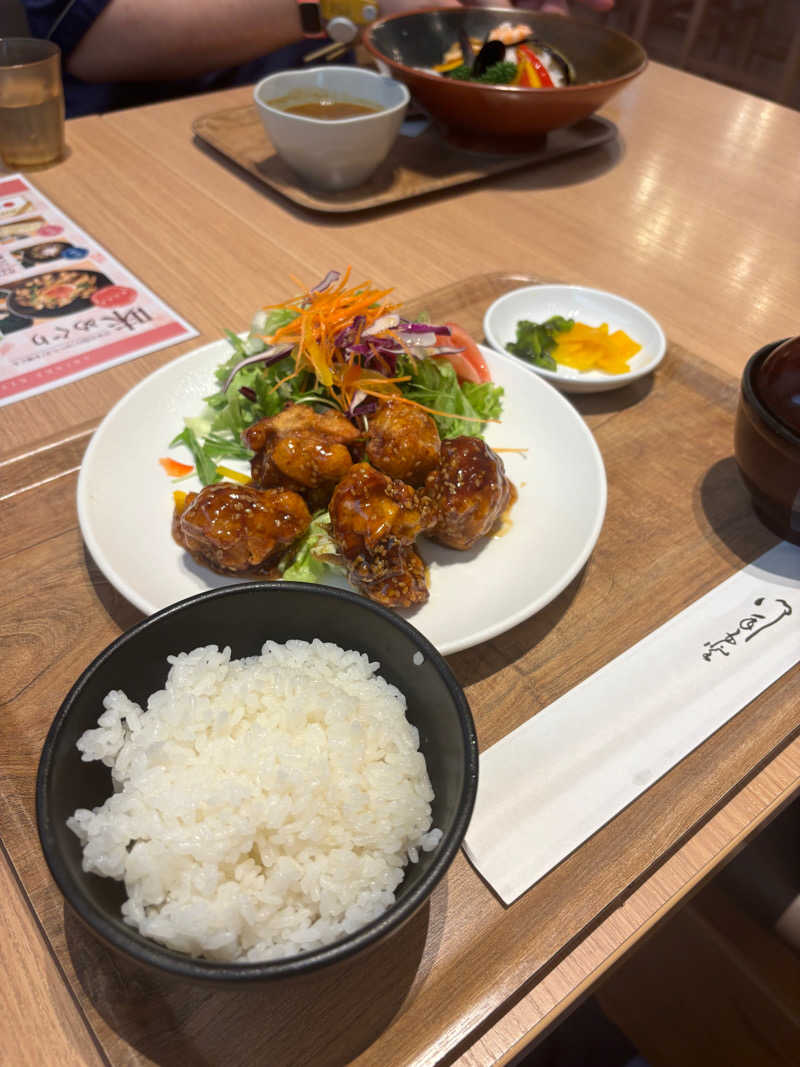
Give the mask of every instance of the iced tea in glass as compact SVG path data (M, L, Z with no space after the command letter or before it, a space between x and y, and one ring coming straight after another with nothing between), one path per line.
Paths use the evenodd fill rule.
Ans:
M64 153L64 100L60 66L61 53L57 45L47 40L8 37L0 39L0 155L7 167L25 167L42 165L56 161Z

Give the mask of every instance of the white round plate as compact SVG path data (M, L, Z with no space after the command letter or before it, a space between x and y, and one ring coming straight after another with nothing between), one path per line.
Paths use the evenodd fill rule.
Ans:
M400 612L444 654L463 650L498 635L542 609L562 591L586 562L599 536L606 507L606 476L600 452L590 431L568 401L513 358L482 349L495 381L505 389L503 419L489 427L485 438L496 449L524 449L502 453L506 468L519 493L507 531L464 553L421 540L419 548L430 569L430 599L422 608ZM229 344L219 340L161 367L121 399L98 427L85 454L78 481L78 516L85 543L103 574L134 605L148 614L209 588L237 582L199 566L171 539L172 489L197 490L200 484L193 478L173 484L157 461L167 455L192 463L188 450L167 448L172 439L183 427L183 417L200 414L204 397L214 392L214 369L229 356Z
M484 316L484 332L489 345L498 352L509 354L505 345L516 340L517 323L523 319L540 323L555 315L573 318L592 327L607 323L610 331L622 329L643 347L630 361L631 371L616 376L597 370L583 372L559 365L556 371L540 368L525 360L517 359L520 364L566 392L595 392L620 388L652 372L663 359L666 349L666 338L658 322L641 307L615 294L585 287L568 285L536 285L517 289L503 295L490 306Z

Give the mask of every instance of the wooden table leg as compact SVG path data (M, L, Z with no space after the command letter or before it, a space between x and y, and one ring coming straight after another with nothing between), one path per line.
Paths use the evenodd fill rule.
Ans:
M642 42L648 26L653 4L653 0L641 0L636 17L632 33L633 38L638 41Z
M678 65L681 69L685 69L698 35L708 4L708 0L694 0L686 31L680 53Z
M785 64L778 96L778 103L787 104L795 82L800 74L800 14L795 13L796 26Z

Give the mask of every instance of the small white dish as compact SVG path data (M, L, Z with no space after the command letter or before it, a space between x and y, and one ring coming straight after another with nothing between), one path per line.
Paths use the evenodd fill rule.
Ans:
M386 158L398 135L410 97L405 85L390 78L362 68L348 66L325 66L278 72L263 79L254 87L254 98L262 123L275 150L306 184L327 191L340 191L352 188L364 182ZM289 98L301 103L321 96L328 95L336 99L373 105L376 111L342 119L317 118L286 111L271 103Z
M620 328L643 347L630 361L630 372L614 375L597 370L583 372L561 365L554 371L539 367L521 358L519 363L565 392L582 393L617 389L639 379L653 371L663 359L666 349L666 338L658 322L641 307L615 294L582 286L553 284L528 286L507 293L494 302L485 313L483 326L487 342L496 351L511 355L506 346L516 340L517 323L523 319L535 322L543 322L555 315L571 318L591 326L599 326L605 322L611 332Z

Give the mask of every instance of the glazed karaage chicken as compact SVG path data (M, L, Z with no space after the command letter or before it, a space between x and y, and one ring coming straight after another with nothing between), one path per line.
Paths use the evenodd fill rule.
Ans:
M279 489L260 490L252 487L223 482L207 486L198 493L188 493L181 506L176 505L171 529L175 541L189 552L196 561L221 573L268 575L291 544L309 528L311 517L305 501L296 492Z
M391 396L382 401L364 432L352 424L344 412L331 409L318 412L309 404L290 403L279 414L261 419L243 432L243 440L254 453L251 462L252 485L221 482L187 495L176 505L172 525L173 538L198 562L222 574L278 579L284 563L292 560L292 549L310 528L313 514L330 512L330 537L335 547L327 555L344 566L351 585L372 600L392 608L423 605L429 598L426 567L415 545L422 534L450 548L465 550L490 533L517 496L499 456L479 438L465 437L441 441L435 420L425 411Z
M489 533L516 498L516 490L506 476L502 459L480 438L465 436L442 441L440 466L427 476L423 493L429 500L436 514L435 526L426 535L443 545L465 551Z
M260 488L288 488L309 496L315 510L325 505L335 485L347 472L354 462L347 445L354 445L361 435L343 413L330 409L319 415L307 404L288 404L279 414L259 420L244 432L244 441L255 453L251 461L251 474L254 485Z
M390 399L381 405L376 414L370 418L367 436L366 457L374 467L393 478L418 486L422 485L427 474L439 464L441 442L436 424L431 416L419 408L397 400Z
M330 501L331 535L346 566L351 583L371 599L388 606L409 607L425 603L428 598L425 567L414 546L415 539L433 524L434 516L429 504L411 486L388 477L364 462L353 466L336 488Z

